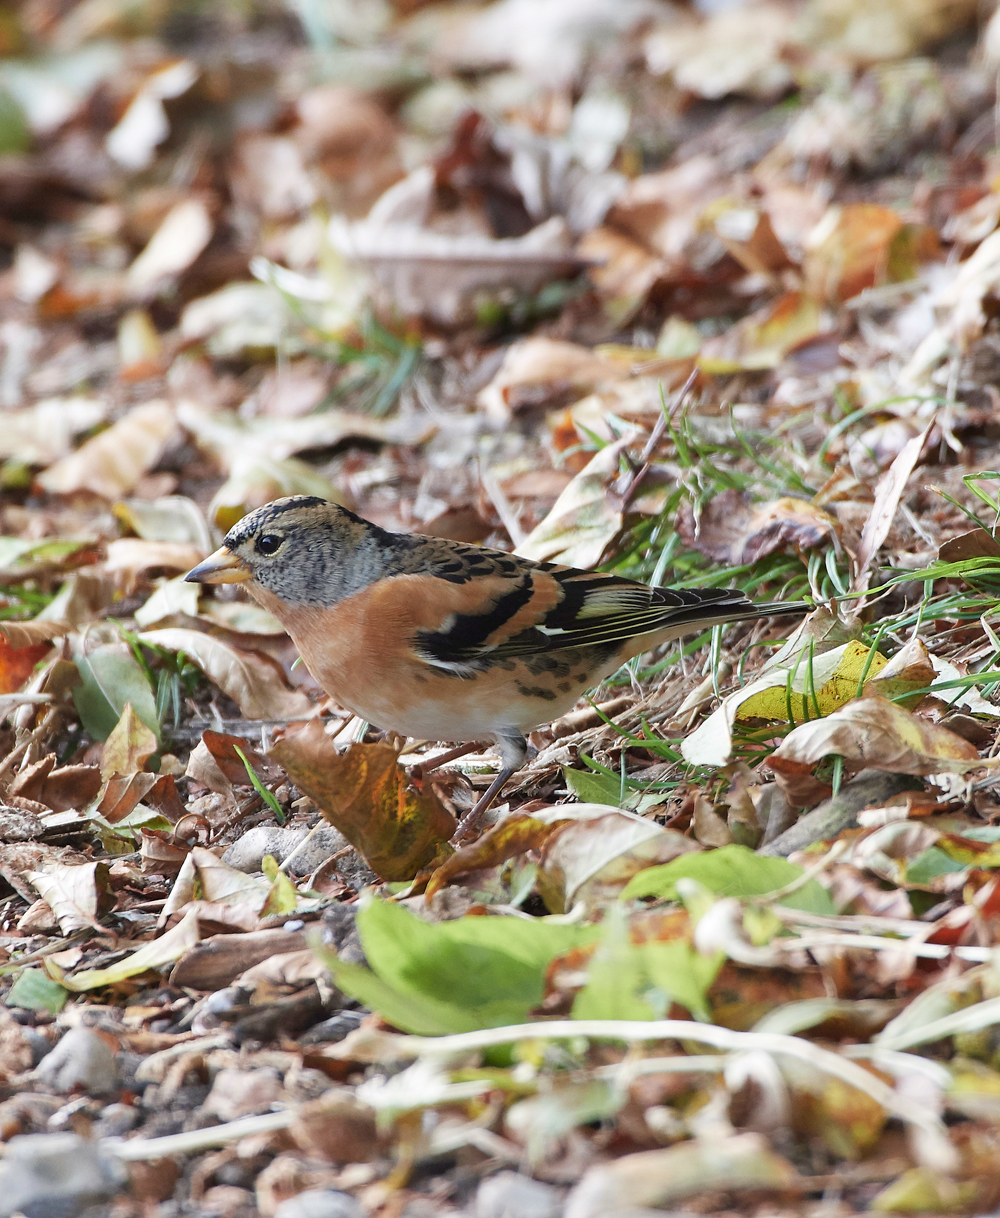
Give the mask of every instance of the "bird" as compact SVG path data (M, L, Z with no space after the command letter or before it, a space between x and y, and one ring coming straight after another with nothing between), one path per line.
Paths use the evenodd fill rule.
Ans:
M330 501L311 495L278 498L248 513L229 530L221 547L186 574L185 581L203 584L238 583L285 628L317 683L340 705L374 726L414 738L447 742L494 741L502 760L498 775L458 828L457 840L482 824L487 809L526 758L526 734L567 712L584 692L600 684L626 661L665 642L720 623L807 612L802 602L753 603L739 589L674 589L652 586L616 575L530 560L512 553L425 535L390 532Z

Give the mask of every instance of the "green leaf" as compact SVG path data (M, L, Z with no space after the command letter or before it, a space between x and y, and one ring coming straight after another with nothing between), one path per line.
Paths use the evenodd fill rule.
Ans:
M665 1018L672 1001L682 1005L697 1018L709 1019L706 994L725 959L724 952L703 956L685 940L649 941L636 945L631 942L623 907L608 908L602 927L604 935L591 960L587 983L574 1000L572 1016L577 1019L624 1019L647 1020Z
M145 673L127 647L117 643L101 645L88 654L79 654L74 658L83 683L72 692L84 728L97 739L106 740L117 725L126 704L130 702L136 715L154 734L160 743L160 726L157 718L154 693Z
M66 989L45 975L41 969L30 968L24 970L13 984L5 999L5 1004L10 1007L16 1007L29 1010L45 1010L56 1016L62 1008L69 996Z
M546 967L554 957L598 938L600 929L509 917L467 917L435 924L426 924L399 905L373 899L360 910L356 923L370 970L325 956L338 987L369 1005L402 1030L429 1036L522 1022L543 997Z
M710 851L685 854L665 864L646 869L633 878L621 894L624 900L650 896L677 901L676 881L682 878L693 878L718 896L734 896L740 898L762 897L792 883L803 875L803 869L783 859L762 856L742 845L729 845ZM820 914L831 914L835 912L828 893L816 880L810 880L801 888L783 898L777 903L787 907Z
M655 1009L648 999L647 992L651 987L641 950L631 943L624 908L620 905L609 907L602 927L603 934L589 965L586 984L573 1001L572 1016L578 1019L616 1019L651 1020L664 1017L669 1004L661 993Z
M589 770L581 770L564 767L563 772L567 786L581 802L603 804L618 808L621 798L621 784L620 779L602 773Z

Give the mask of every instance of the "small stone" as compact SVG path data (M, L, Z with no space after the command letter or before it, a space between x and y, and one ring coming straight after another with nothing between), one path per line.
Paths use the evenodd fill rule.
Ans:
M117 1160L101 1155L97 1144L72 1133L52 1133L15 1136L7 1143L6 1154L0 1169L0 1218L10 1218L17 1213L29 1218L76 1218L86 1207L110 1199L124 1187L127 1179L126 1171Z
M260 871L264 855L272 855L280 865L294 852L294 856L288 869L291 874L301 876L310 874L328 858L349 843L333 826L319 825L313 831L262 825L247 830L223 855L223 862L241 871L250 874Z
M102 1037L90 1028L79 1026L68 1030L37 1067L36 1078L61 1093L80 1090L92 1095L108 1094L115 1089L117 1082L117 1068L114 1054Z
M505 1171L483 1180L476 1194L474 1210L475 1218L559 1218L563 1209L563 1200L559 1191L554 1187L512 1171Z
M319 1189L311 1189L302 1192L280 1203L274 1213L273 1218L365 1218L366 1212L354 1197L347 1193L335 1190Z
M94 1128L94 1136L99 1137L120 1137L133 1130L140 1121L141 1115L136 1107L121 1103L111 1103L104 1107Z

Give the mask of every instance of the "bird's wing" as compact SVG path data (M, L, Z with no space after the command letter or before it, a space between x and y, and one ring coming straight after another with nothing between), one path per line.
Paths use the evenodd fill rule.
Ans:
M630 639L670 628L757 615L757 608L739 591L727 589L673 590L649 586L612 575L521 562L515 571L482 582L484 597L480 610L451 613L437 631L421 631L416 641L416 654L427 663L457 672L497 660L583 646L613 647ZM762 616L774 607L760 606Z

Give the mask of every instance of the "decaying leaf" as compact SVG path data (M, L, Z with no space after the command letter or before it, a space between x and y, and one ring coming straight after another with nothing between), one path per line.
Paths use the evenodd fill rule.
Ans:
M734 490L725 490L709 501L697 517L687 504L677 522L678 532L688 545L717 560L735 565L754 562L771 553L793 551L799 553L820 545L839 546L839 524L829 513L806 500L787 497L755 505L749 497Z
M81 864L69 864L53 861L43 865L39 870L27 872L27 878L52 910L64 936L86 927L96 929L102 933L107 933L97 919L102 896L108 891L108 863L98 861Z
M857 699L823 719L801 724L786 737L768 761L779 782L787 787L797 778L804 777L816 762L829 755L841 755L848 763L900 773L930 775L946 772L963 774L987 764L972 744L946 729L922 719L885 698L875 696Z
M317 803L324 815L362 855L380 877L387 880L408 880L437 856L448 851L447 843L456 825L430 788L421 793L411 789L395 749L385 744L356 744L339 756L319 721L304 724L291 726L276 733L270 754L284 769L295 784Z
M622 510L613 503L608 489L618 475L621 456L633 440L630 436L602 448L564 490L547 516L517 548L516 553L535 561L556 561L562 564L586 569L598 565L604 552L621 530L623 522Z
M219 639L199 631L180 627L172 627L159 630L147 631L139 636L142 641L174 651L181 651L235 702L246 717L257 719L290 719L310 716L315 708L305 693L289 688L278 665L262 653L242 651Z
M574 344L537 337L523 340L508 348L503 363L489 384L479 394L478 401L493 418L503 421L522 408L554 405L561 396L583 397L605 382L618 380L628 375L627 367L588 348Z
M58 461L38 477L39 485L52 494L70 494L85 490L109 500L116 500L132 491L144 473L158 461L176 427L173 408L166 401L153 401L136 407L108 429L87 441L76 451Z
M67 974L49 959L45 961L46 971L64 987L74 992L84 992L91 989L117 984L151 970L162 969L174 963L197 943L201 937L196 910L191 910L180 922L165 934L148 942L122 960L105 968L86 969L74 974Z
M722 765L728 763L732 750L732 729L737 720L766 719L797 722L830 713L856 696L861 675L874 676L887 664L885 657L855 640L818 654L799 640L794 652L783 657L783 667L769 667L760 678L725 698L721 706L681 743L681 751L686 761L694 765Z
M769 305L743 319L724 334L703 343L698 358L699 367L710 373L727 373L745 369L763 369L776 367L795 347L821 333L823 326L823 310L818 300L801 292L788 293Z
M156 736L138 717L131 703L127 701L117 724L106 740L101 760L101 775L106 780L116 774L124 776L142 771L150 758L157 752L158 744Z
M596 1218L623 1206L638 1208L659 1207L709 1189L793 1188L798 1174L789 1162L772 1151L761 1135L744 1133L706 1143L691 1141L672 1147L626 1155L610 1163L589 1168L570 1194L565 1212L566 1218Z

